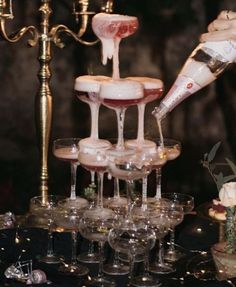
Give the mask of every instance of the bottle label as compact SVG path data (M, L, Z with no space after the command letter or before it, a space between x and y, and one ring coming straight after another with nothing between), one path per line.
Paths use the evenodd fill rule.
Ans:
M229 63L224 60L224 61L218 57L214 57L202 49L195 49L191 56L195 61L205 63L211 72L213 74L217 77L219 75L223 72Z
M192 79L183 75L179 75L168 93L162 101L161 104L162 104L166 107L167 107L169 112L172 110L180 103L189 96L202 88L200 85L199 85Z
M202 46L207 48L211 49L219 54L228 61L230 62L234 62L236 59L236 41L230 40L226 41L208 42L202 43Z

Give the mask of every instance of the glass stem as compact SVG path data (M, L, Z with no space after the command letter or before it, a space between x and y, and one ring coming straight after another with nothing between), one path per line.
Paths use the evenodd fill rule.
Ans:
M168 243L170 243L169 247L169 251L174 252L175 250L175 229L173 228L171 228L170 235L170 242Z
M99 263L98 274L98 278L103 278L103 266L104 250L104 243L105 242L101 241L98 243L99 253Z
M144 259L144 275L149 275L149 250L147 250L149 249L145 250Z
M72 231L71 233L72 243L71 261L72 265L76 265L77 263L77 233L76 231Z
M147 184L148 178L146 175L142 180L142 209L145 210L146 210L147 206Z
M133 181L131 180L127 180L126 182L126 186L127 202L127 208L128 206L127 213L127 218L130 219L131 217L132 205L132 187Z
M119 46L121 39L117 37L117 38L113 39L115 40L114 42L114 46L113 63L113 70L112 79L114 80L118 80L120 79L119 66Z
M91 177L91 185L95 186L95 172L94 171L90 171Z
M100 104L95 102L90 102L89 107L90 105L91 117L91 130L90 137L93 139L98 139L98 128L99 112Z
M53 239L52 224L53 222L50 218L48 225L48 234L47 249L47 256L52 256L54 253L53 243Z
M130 251L129 258L129 262L130 260L129 265L130 270L129 271L129 275L127 276L129 276L128 280L129 278L128 286L132 286L132 283L134 275L133 272L134 274L134 256Z
M116 266L120 265L119 254L119 252L118 251L114 251L113 264L111 265Z
M117 108L116 111L118 126L118 136L117 149L122 149L120 150L124 149L124 139L123 135L124 127L124 123L126 108L124 107L119 107L121 108Z
M155 194L156 199L160 199L161 197L161 186L162 172L162 168L160 167L156 169L156 196Z
M76 184L77 168L77 163L71 163L71 188L70 199L75 200L76 198Z
M157 256L157 263L159 266L163 266L164 264L164 248L163 239L159 239L159 248Z
M118 178L114 178L114 197L120 197L119 180Z
M101 208L103 207L103 182L104 174L103 172L99 172L97 173L98 177L97 181L98 185L98 189L97 202L97 206Z
M145 108L146 104L142 103L141 103L137 105L138 109L138 130L137 137L138 143L140 143L144 142L144 120Z
M88 253L89 255L93 255L95 251L94 242L93 241L89 241L88 246Z

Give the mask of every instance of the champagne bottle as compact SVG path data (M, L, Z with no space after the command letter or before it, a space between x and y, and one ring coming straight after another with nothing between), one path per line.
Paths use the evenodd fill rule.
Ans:
M163 99L158 107L156 107L152 113L159 121L164 118L168 112L172 111L175 107L188 97L209 84L215 80L225 70L228 65L236 60L236 42L230 40L228 41L210 42L200 43L193 51L185 63L170 90Z

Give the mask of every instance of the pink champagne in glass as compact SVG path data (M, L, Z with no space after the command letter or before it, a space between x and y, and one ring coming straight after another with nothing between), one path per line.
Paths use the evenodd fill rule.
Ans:
M119 149L124 149L124 140L123 135L124 123L125 113L128 106L134 105L140 102L143 98L143 85L137 82L138 81L133 81L125 79L121 79L119 80L114 80L103 82L101 83L100 97L104 105L116 111L118 126L118 140L116 148Z

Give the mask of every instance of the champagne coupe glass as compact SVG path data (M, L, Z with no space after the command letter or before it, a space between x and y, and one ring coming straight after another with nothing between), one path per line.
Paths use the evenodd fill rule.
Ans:
M129 141L125 141L125 146L129 148L134 149L138 151L140 150L141 152L146 154L146 157L149 157L150 163L152 170L154 170L164 165L167 161L167 155L164 149L156 146L156 144L154 141L146 140L142 143L140 141L140 143L136 140L127 140ZM143 209L147 203L147 191L148 175L147 175L142 178L142 199Z
M123 196L120 196L119 185L119 180L118 178L114 178L114 193L113 197L109 197L104 201L104 205L114 211L117 217L123 218L127 212L127 198ZM109 262L105 264L103 269L105 274L112 275L124 275L129 273L129 266L122 263L119 259L119 252L115 251L114 250L114 254L112 262L110 264Z
M172 266L168 264L164 263L164 254L163 237L160 237L159 242L159 249L157 259L154 263L150 265L150 269L149 267L150 272L157 274L168 274L174 272L175 272L175 268ZM162 209L166 214L168 218L168 229L173 228L177 225L181 223L183 221L184 213L182 206L178 205L173 202L171 202L169 206L165 205Z
M133 192L132 188L134 180L140 179L148 175L151 171L151 159L143 150L139 150L129 149L125 148L123 151L110 148L107 153L108 157L108 171L113 177L125 180L126 184L127 199L128 201L127 205L128 209L127 212L128 216L130 216L133 203L132 202L131 196Z
M84 141L80 141L79 144L80 150L78 155L78 159L82 167L91 172L92 171L97 173L98 189L97 200L95 208L98 207L102 207L103 209L103 182L104 174L107 170L108 161L106 151L111 147L111 143L109 141L105 141L105 144L100 144L92 146L94 147L88 146L86 145Z
M79 228L81 234L85 238L91 241L98 242L99 250L99 268L98 275L92 278L88 284L99 286L114 286L114 282L104 276L103 270L104 252L104 245L107 240L107 235L110 228L112 228L116 220L116 217L114 211L110 209L103 206L103 176L107 169L108 162L106 153L108 149L97 145L97 148L88 148L83 146L79 153L79 160L82 167L89 171L94 171L97 173L98 183L98 193L96 205L92 207L87 209L84 213L80 221Z
M99 206L96 207L92 208L85 211L81 219L79 224L79 228L81 235L85 238L89 240L98 242L100 259L98 272L97 276L91 278L87 285L108 287L115 286L114 280L111 280L104 276L103 270L104 252L104 245L107 240L108 233L110 229L115 225L116 219L114 212L110 209Z
M142 148L152 148L156 146L155 142L144 138L144 120L146 104L158 99L162 96L163 90L163 83L161 80L153 78L145 77L128 77L127 79L136 81L141 83L144 87L144 98L137 104L138 110L138 127L137 138L133 140L129 140L125 143L127 147L132 148L136 148L140 146L142 146Z
M177 205L179 205L183 208L184 214L188 214L189 213L193 210L194 206L194 198L190 195L182 193L163 193L163 198L169 199L170 200ZM175 232L174 225L172 229L171 227L170 238L170 244L168 249L164 257L167 261L171 262L175 262L176 261L182 257L185 256L185 253L175 248Z
M114 178L114 193L112 197L110 197L106 198L104 204L109 207L112 208L119 213L126 209L127 205L127 197L123 195L120 194L120 189L119 178Z
M129 276L129 281L128 286L135 286L133 283L135 282L133 273L135 257L139 255L143 256L142 255L148 252L154 247L156 241L155 232L149 228L144 220L133 220L131 214L127 215L127 217L120 221L120 224L111 229L109 233L108 240L109 244L115 251L120 252L124 254L128 254L130 267ZM148 285L142 285L145 286L150 286Z
M36 258L41 262L51 264L55 264L60 263L63 257L54 253L53 242L53 232L55 228L55 216L54 212L58 205L58 201L65 199L65 197L58 195L48 195L46 200L41 196L36 196L30 199L30 213L27 219L29 226L39 227L48 229L48 233L47 250L46 255L40 255Z
M62 139L58 139L54 140L53 145L53 150L54 156L61 160L65 161L70 163L71 169L71 186L70 197L64 202L66 205L74 207L77 203L79 208L83 205L87 206L87 200L81 197L76 196L76 183L77 167L79 163L78 158L79 146L78 146L80 139L78 138L60 138Z
M132 212L134 220L141 220L146 222L148 227L152 229L155 232L156 240L159 240L164 237L167 233L169 229L169 218L167 212L163 208L164 206L168 207L171 203L167 200L160 199L158 200L152 201L147 204L145 210L141 207L134 207ZM143 273L139 275L134 277L132 281L132 285L138 287L142 287L147 286L152 287L161 286L161 284L157 278L149 274L149 250L146 250L144 258L144 269Z
M138 83L137 81L133 81L125 79L120 79L118 80L113 80L104 82L101 84L101 88L99 96L103 104L109 108L115 110L117 116L118 128L118 138L117 142L116 149L120 150L124 150L124 139L123 135L124 127L125 114L126 110L129 106L134 105L141 101L143 97L143 88L142 84Z
M162 139L161 138L157 140L157 146L158 146L166 153L167 161L170 161L175 159L180 155L181 151L181 144L178 140L166 138ZM156 193L155 197L158 198L162 197L161 196L161 185L162 169L162 165L156 167Z
M99 131L98 127L99 117L99 111L101 103L99 96L100 87L102 82L109 81L110 78L105 76L83 75L85 76L80 76L76 78L74 87L77 97L82 101L88 104L90 108L91 118L91 129L90 136L81 140L81 142L91 148L100 145L104 146L109 143L105 140L99 138Z
M102 46L102 62L104 65L107 63L107 59L113 58L113 72L112 79L120 79L119 68L119 45L122 38L125 38L131 35L137 31L139 23L138 22L138 18L133 16L122 15L116 14L98 13L93 17L92 22L92 26L93 30L97 37L101 40Z
M148 152L150 159L150 163L153 171L163 166L167 161L167 156L165 152L166 151L164 151L158 147L154 148L156 149L152 148L145 148L145 152ZM142 180L142 204L144 209L148 201L147 188L148 180L148 176L145 176ZM160 199L156 197L155 197L155 199Z
M133 186L134 180L140 179L146 176L151 172L150 157L148 157L146 153L139 149L139 150L132 149L126 148L122 150L111 148L108 152L108 171L114 178L118 178L126 182L127 204L127 218L131 217L131 211L134 203L132 198L133 192ZM135 261L139 260L138 257L141 258L140 254L135 255ZM123 255L118 257L125 261Z
M87 251L83 252L78 255L77 260L83 263L99 263L99 254L95 249L95 242L91 241L89 241ZM95 206L96 199L96 195L95 191L96 187L95 180L95 171L90 170L91 178L91 182L88 188L91 189L90 192L92 191L92 195L90 196L88 196L89 203L89 207L91 208Z
M55 210L55 222L60 231L69 232L71 233L72 245L71 262L68 264L63 262L63 265L59 267L58 271L72 275L81 276L83 276L89 273L89 269L87 267L80 265L77 264L77 238L79 225L79 221L81 218L85 205L81 204L81 205L80 209L76 203L75 207L69 206L67 206L65 200L63 200L58 203L58 207Z

